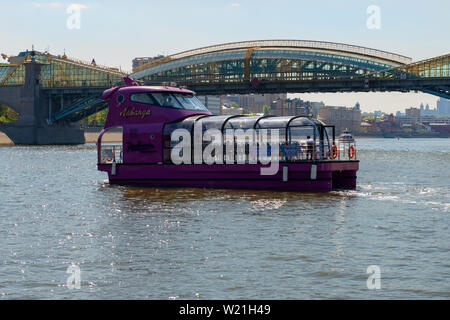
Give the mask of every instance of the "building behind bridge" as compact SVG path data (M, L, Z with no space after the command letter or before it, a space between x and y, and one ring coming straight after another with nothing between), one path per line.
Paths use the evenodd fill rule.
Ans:
M420 115L420 110L421 109L412 107L410 108L405 109L405 115L406 117L415 118L419 118L421 114Z
M450 100L448 99L440 98L437 102L437 115L445 115L450 116Z
M336 134L340 134L347 129L351 131L352 133L357 134L360 132L361 120L361 110L357 107L350 108L344 107L326 106L321 108L319 112L318 119L324 122L328 125L334 125L336 129Z
M207 108L213 115L220 115L221 113L220 109L221 105L221 100L220 96L197 96L197 97Z
M450 100L444 98L440 98L437 102L437 107L433 109L427 104L425 108L423 104L421 104L420 109L420 116L450 116Z

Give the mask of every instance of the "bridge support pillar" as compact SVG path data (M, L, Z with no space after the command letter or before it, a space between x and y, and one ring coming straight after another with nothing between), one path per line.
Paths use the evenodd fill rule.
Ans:
M17 145L68 145L81 144L85 143L84 131L78 128L64 127L41 127L14 125L7 125L5 126L0 126L0 131L2 131Z
M7 86L0 88L0 101L10 106L20 114L20 118L17 122L4 125L0 125L0 131L4 132L16 145L40 145L63 144L81 144L85 143L84 131L79 126L78 122L74 123L66 122L50 123L48 120L51 115L51 98L44 93L39 82L42 64L34 61L24 63L25 67L25 80L23 86Z

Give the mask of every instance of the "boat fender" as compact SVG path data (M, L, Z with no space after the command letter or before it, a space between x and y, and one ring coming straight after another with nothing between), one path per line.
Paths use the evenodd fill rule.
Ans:
M311 177L310 175L311 180L316 180L317 178L317 165L313 164L311 167Z
M283 169L283 182L287 182L288 180L288 166L284 166Z
M111 175L114 176L116 175L116 162L114 161L112 162L111 171Z

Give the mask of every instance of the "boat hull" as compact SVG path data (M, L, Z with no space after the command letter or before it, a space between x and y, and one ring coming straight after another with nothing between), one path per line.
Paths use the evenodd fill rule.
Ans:
M206 165L180 165L158 164L117 164L114 171L111 164L98 164L98 170L108 172L109 183L113 184L146 186L151 187L184 187L230 189L241 189L302 192L327 192L337 189L356 189L356 173L359 167L359 161L318 161L313 163L309 162L281 163L277 175L261 175L261 167L267 167L260 164Z

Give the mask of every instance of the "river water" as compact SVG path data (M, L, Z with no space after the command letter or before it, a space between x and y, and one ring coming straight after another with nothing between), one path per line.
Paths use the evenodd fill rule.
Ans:
M149 189L114 186L108 185L104 173L96 171L96 150L94 145L71 147L0 147L0 299L392 299L450 299L450 139L358 139L358 156L361 160L357 190L317 194L181 189ZM369 266L377 266L379 279L369 284L380 284L380 289L368 289ZM68 281L68 268L73 264L79 268L79 289L71 287L77 281Z

